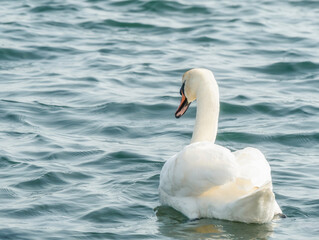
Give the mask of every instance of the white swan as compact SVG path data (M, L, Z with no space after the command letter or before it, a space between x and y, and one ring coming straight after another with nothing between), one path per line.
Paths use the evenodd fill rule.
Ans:
M186 111L190 103L197 99L197 106L196 121L190 146L186 146L183 150L172 157L165 163L161 172L159 190L161 204L171 206L191 219L198 218L213 218L250 223L265 223L271 221L276 214L283 214L275 199L272 189L271 171L268 163L263 154L257 149L249 147L233 153L224 147L214 144L216 138L219 112L219 92L217 83L212 72L206 69L191 69L184 74L182 80L183 84L180 91L182 98L181 103L175 114L177 118L181 117Z

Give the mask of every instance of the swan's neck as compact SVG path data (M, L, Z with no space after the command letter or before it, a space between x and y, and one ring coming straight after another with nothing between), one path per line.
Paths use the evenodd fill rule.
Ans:
M207 83L200 86L197 92L197 105L196 120L192 138L191 143L205 141L215 142L216 137L217 133L219 112L219 93L217 84L215 80L213 81L207 81Z

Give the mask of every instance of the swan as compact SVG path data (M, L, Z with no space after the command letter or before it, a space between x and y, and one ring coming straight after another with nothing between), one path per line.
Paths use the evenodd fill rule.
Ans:
M268 223L278 214L283 214L275 199L272 187L271 170L269 164L260 150L250 147L233 152L226 148L214 143L217 134L219 111L219 93L218 86L213 74L209 69L195 68L184 73L180 93L182 97L181 102L175 114L176 119L180 117L186 112L191 102L197 100L197 108L195 125L190 145L186 146L178 153L166 161L161 171L159 187L160 203L172 207L186 216L190 219L207 218L212 218L249 223Z

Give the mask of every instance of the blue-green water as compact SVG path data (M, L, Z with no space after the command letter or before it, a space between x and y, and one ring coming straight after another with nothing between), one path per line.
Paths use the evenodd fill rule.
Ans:
M315 0L259 1L191 1L131 0L107 1L97 0L77 1L73 0L15 1L1 1L0 14L0 239L317 239L319 234L319 124L319 2ZM275 193L279 204L287 217L262 225L246 224L210 219L191 221L172 209L159 206L158 190L159 174L165 160L190 142L195 116L195 103L181 119L175 120L174 114L179 102L179 89L183 72L194 67L204 67L212 70L220 86L221 110L217 143L234 150L249 146L257 147L265 154L271 166Z

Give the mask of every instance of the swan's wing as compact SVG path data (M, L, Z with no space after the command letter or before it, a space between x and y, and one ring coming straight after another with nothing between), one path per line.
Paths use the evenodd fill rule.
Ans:
M181 152L174 156L166 162L162 170L160 178L160 190L164 191L171 196L184 196L188 197L197 196L212 188L212 187L219 186L232 181L238 176L238 164L233 154L227 149L209 142L200 142L191 144L185 147Z
M253 186L259 187L256 191L258 191L261 189L268 189L272 192L272 186L271 169L269 164L265 157L261 152L261 151L255 148L248 147L248 148L234 152L237 161L240 167L240 171L239 176L244 179L249 179ZM274 215L278 214L283 213L275 199L273 197L273 201L270 201L275 205L273 205Z
M248 223L263 223L270 222L274 215L274 210L276 202L275 197L272 191L272 186L270 182L258 188L250 194L241 197L230 203L225 210L225 214L228 215L230 220L235 220Z
M250 180L254 186L259 187L260 187L270 182L271 182L271 170L269 164L265 158L261 151L255 148L248 147L248 148L234 152L234 154L239 165L240 170L239 177Z

